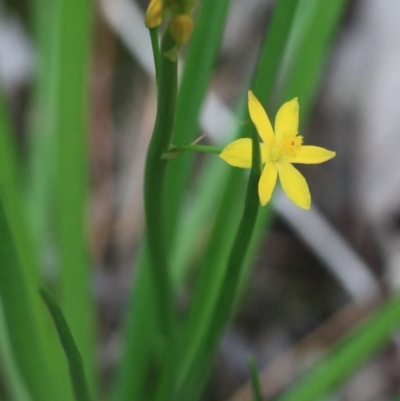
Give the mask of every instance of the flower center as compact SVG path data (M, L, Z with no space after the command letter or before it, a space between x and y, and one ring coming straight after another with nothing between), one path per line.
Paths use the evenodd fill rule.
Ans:
M272 160L274 161L278 160L281 156L296 157L301 147L303 142L303 138L302 136L290 133L291 134L283 134L280 141L273 146L271 156Z

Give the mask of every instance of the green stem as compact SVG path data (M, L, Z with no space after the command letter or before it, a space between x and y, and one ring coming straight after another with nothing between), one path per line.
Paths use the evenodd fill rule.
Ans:
M172 145L168 150L162 157L167 160L168 160L176 156L180 153L184 151L190 151L208 153L216 154L220 154L223 150L223 148L219 147L210 146L204 145L180 145L178 146Z
M156 76L156 81L158 82L159 81L160 69L160 57L161 59L160 52L159 44L158 31L158 27L154 28L149 29L152 47L154 60Z
M147 155L145 173L144 194L145 212L147 227L147 246L151 272L155 288L156 303L160 332L165 341L159 358L160 370L160 381L157 386L156 399L169 400L172 395L174 380L175 337L174 332L174 309L173 298L166 246L164 202L164 185L167 163L162 157L169 147L175 120L177 96L177 57L171 57L176 50L176 45L167 29L162 40L160 66L158 81L158 103L156 120L154 129Z
M162 201L164 186L164 178L167 161L162 159L162 155L168 150L175 117L177 89L177 63L164 55L175 45L167 32L162 41L160 52L153 47L153 53L159 55L159 62L155 61L159 65L158 78L158 103L156 120L152 138L149 147L146 162L144 189L145 213L147 227L146 244L143 248L143 252L139 259L139 270L136 280L135 290L130 303L123 356L113 399L120 401L132 401L150 399L158 385L153 378L149 387L148 375L151 368L153 372L155 363L162 373L165 360L161 355L165 355L165 349L160 351L157 342L160 338L160 334L173 338L172 332L174 315L172 294L166 254L164 223L164 205ZM164 348L171 343L167 341L161 341Z
M171 330L171 325L173 314L173 306L165 240L164 213L163 198L164 180L167 162L161 158L169 146L175 119L177 92L177 62L172 60L165 55L175 44L167 30L162 41L161 49L158 103L156 120L154 129L147 155L145 172L144 193L145 214L147 227L147 240L151 271L156 288L158 311L160 322L160 329L162 334L169 334Z

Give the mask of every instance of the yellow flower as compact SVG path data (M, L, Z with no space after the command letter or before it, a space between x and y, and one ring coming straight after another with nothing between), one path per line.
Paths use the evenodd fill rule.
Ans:
M259 181L258 190L260 201L263 206L267 204L271 198L278 176L283 189L287 195L295 204L304 209L310 209L311 198L307 182L300 172L291 163L317 164L324 162L334 157L336 153L320 147L303 145L303 137L298 135L299 107L297 97L283 104L276 115L275 124L275 134L265 110L252 91L248 91L248 104L250 116L262 140L260 144L262 163L264 167ZM252 157L252 140L248 138L242 138L231 143L221 152L220 157L230 165L242 168L250 168Z

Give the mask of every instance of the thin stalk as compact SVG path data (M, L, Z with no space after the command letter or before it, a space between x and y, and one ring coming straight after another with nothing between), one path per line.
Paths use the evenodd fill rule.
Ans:
M175 44L167 29L162 41L161 51L157 115L154 130L148 150L146 162L144 189L144 198L148 248L150 264L156 289L158 316L160 320L160 327L162 334L168 335L171 331L173 311L171 288L168 268L165 238L163 195L164 183L167 162L161 157L167 150L169 146L175 119L177 92L177 61L169 59L166 54Z
M177 57L170 57L176 50L176 45L168 29L163 38L161 46L160 73L158 83L158 103L156 121L152 137L147 154L144 187L144 198L147 234L147 244L149 255L150 266L156 291L156 301L160 332L164 336L165 343L160 355L160 380L157 387L156 399L166 400L171 399L174 383L174 344L175 338L174 333L174 309L173 298L166 245L164 203L164 182L167 163L162 157L169 147L175 120L177 93Z
M156 75L156 80L158 83L160 71L159 73L160 67L160 59L159 36L159 32L158 27L154 28L150 28L149 30L151 41L153 53L155 67Z
M177 85L177 62L166 57L166 53L175 44L167 31L162 40L159 64L158 87L158 103L156 121L146 160L144 190L145 214L147 227L146 242L140 257L139 269L134 290L131 296L128 319L126 326L125 346L122 361L115 388L114 400L123 401L133 401L151 398L151 394L157 386L153 382L152 388L148 387L149 374L157 360L160 360L156 343L160 333L165 337L174 337L171 335L174 317L173 302L165 240L163 194L165 170L168 162L162 157L169 149L176 111Z
M190 151L206 153L219 154L222 152L223 148L219 147L203 145L186 145L178 146L172 145L168 150L162 157L168 160L177 156L184 151Z

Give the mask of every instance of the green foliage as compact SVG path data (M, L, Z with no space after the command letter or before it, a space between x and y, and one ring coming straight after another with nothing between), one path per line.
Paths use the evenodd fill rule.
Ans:
M251 375L252 386L253 394L253 401L262 401L262 395L259 378L257 367L253 357L252 356L248 358L249 367Z
M88 391L83 364L83 360L74 340L68 325L62 312L48 291L44 289L40 289L40 294L43 300L46 304L50 312L57 330L58 335L68 361L70 375L74 391L76 401L89 401L90 397Z
M194 181L195 150L218 153L220 148L192 144L199 136L199 117L210 85L230 7L230 0L202 0L194 16L195 28L186 49L181 80L177 81L179 45L165 28L159 45L158 28L150 32L157 74L158 104L154 130L147 155L144 192L146 231L137 261L137 273L127 309L120 361L109 398L119 401L163 400L199 400L210 374L219 340L230 321L273 213L271 206L260 209L257 190L260 173L260 153L257 136L249 118L245 98L251 88L272 116L282 102L296 96L300 98L301 124L305 122L312 108L333 38L346 4L344 0L329 2L310 0L277 1L265 32L256 66L241 91L234 118L242 123L231 136L253 138L253 165L249 175L229 167L214 155L206 155L203 169L198 172ZM101 385L95 372L94 323L96 319L91 292L91 267L86 229L89 172L88 125L88 90L93 6L89 0L39 0L31 3L34 38L38 54L38 66L31 106L35 118L29 129L31 134L25 164L18 158L6 102L0 97L0 367L7 397L24 401L65 401L89 399L89 390L97 399ZM315 400L334 391L368 358L387 342L400 323L399 298L393 296L349 338L344 340L281 397L279 401ZM41 267L44 253L50 247L57 249L57 275L52 276L55 299L42 292L56 328L37 292L45 280ZM177 312L176 304L190 274L197 277L185 316ZM261 391L255 364L250 362L255 401L261 401ZM55 238L49 242L48 232Z

